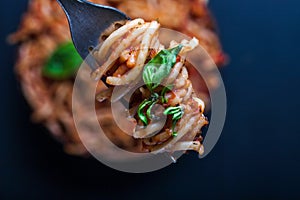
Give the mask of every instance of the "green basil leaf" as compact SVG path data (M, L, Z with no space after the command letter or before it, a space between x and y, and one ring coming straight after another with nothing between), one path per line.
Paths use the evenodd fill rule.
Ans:
M68 79L74 76L80 66L82 62L82 58L80 56L77 52L72 42L71 41L63 44L57 47L57 48L50 57L47 61L42 70L42 74L46 77L56 80L63 80Z
M152 118L151 113L151 111L153 107L157 102L158 101L154 101L154 103L153 101L147 110L146 114L147 112L147 116L150 120Z
M177 136L177 132L174 131L177 121L178 120L173 120L172 125L172 136L175 137Z
M145 65L143 73L143 79L149 90L151 91L156 88L160 84L162 80L168 76L170 72L172 67L174 66L176 62L176 58L178 54L181 50L183 46L181 44L176 47L171 49L166 50L162 50L152 59Z
M176 124L182 117L184 113L183 108L180 106L176 106L178 107L168 107L164 112L165 115L173 115L172 118L172 131L173 131L172 135L175 137L177 136L177 132L174 132L174 131Z
M172 134L173 137L177 137L178 133L173 131Z
M182 109L179 107L169 107L164 111L164 115L171 115L180 111Z
M143 112L143 109L148 105L152 103L152 101L150 101L147 99L145 100L139 105L138 110L137 112L140 119L144 124L144 125L148 125L148 120L146 116Z
M182 112L180 111L176 113L175 113L172 118L174 120L179 120L182 116Z

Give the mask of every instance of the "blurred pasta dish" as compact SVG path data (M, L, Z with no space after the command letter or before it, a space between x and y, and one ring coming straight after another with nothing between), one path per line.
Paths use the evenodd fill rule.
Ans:
M87 153L78 136L72 116L71 105L72 88L76 71L82 61L72 45L67 21L63 12L55 0L31 0L27 11L23 17L18 31L9 37L10 42L19 44L18 58L15 68L25 96L33 110L32 119L36 122L43 123L50 131L54 137L63 143L65 152L76 155L86 155ZM174 29L196 38L190 41L183 41L179 43L173 42L168 49L179 47L184 49L196 41L209 53L217 65L222 66L226 60L217 36L215 27L211 16L204 1L200 0L132 0L128 1L122 0L94 0L92 2L113 6L119 9L133 18L142 18L146 21L158 20L161 26ZM191 90L189 84L194 76L187 77L187 72L183 62L179 61L173 64L178 76L186 80L181 94L187 93L192 94L192 90L197 90L197 97L188 94L186 98L171 100L178 103L169 105L178 111L184 107L185 113L189 113L188 110L198 109L199 113L193 120L201 120L201 126L192 128L196 130L192 137L188 141L196 143L182 143L175 148L182 149L200 149L201 138L198 134L201 127L206 124L206 120L202 115L204 107L203 105L209 101L205 85L200 78ZM136 149L141 144L133 138L125 134L120 134L120 130L111 125L111 115L104 106L105 102L97 102L97 113L101 114L102 122L110 131L109 138L124 149ZM109 84L114 85L127 84L136 76L135 71L142 70L133 63L128 62L129 65L118 68L108 74L107 80ZM153 147L166 141L176 132L181 129L179 120L174 129L170 128L162 133L152 135L141 131L137 133L136 138L142 138L145 149L149 151L155 150ZM152 60L160 52L166 49L153 39L153 50L149 51ZM165 95L172 95L172 90L158 85L156 94L161 94L165 88ZM137 55L135 51L128 52L122 50L124 60L130 55ZM151 97L142 88L139 94L146 100ZM94 74L96 78L101 77L108 70L100 71ZM106 98L105 94L100 92L100 88L97 95L98 99ZM136 102L132 101L130 106L134 107L143 102ZM181 121L191 120L191 116L185 118L183 114ZM174 82L172 75L175 71L169 74L170 83ZM146 26L154 26L155 22L142 24ZM190 109L186 105L187 101L192 101ZM68 60L58 59L64 57L73 58ZM60 60L60 64L55 63L56 59ZM137 120L137 124L145 122ZM181 17L176 17L179 12ZM126 75L131 71L130 76ZM130 64L135 66L130 68ZM168 118L173 118L171 114Z

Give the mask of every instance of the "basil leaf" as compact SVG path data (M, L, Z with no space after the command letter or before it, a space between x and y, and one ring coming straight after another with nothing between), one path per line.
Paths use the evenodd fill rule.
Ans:
M177 136L177 132L174 131L176 124L178 120L173 120L172 125L172 136L175 137Z
M184 113L183 108L180 106L176 107L168 107L164 112L165 115L173 115L172 118L172 131L173 131L172 135L175 137L177 136L177 132L174 132L175 127L177 122L181 119Z
M181 50L183 46L181 44L176 47L171 49L166 50L162 50L152 59L145 65L143 73L143 78L144 82L150 91L151 91L156 88L160 84L162 80L168 76L172 67L174 66L176 62L176 58L178 54Z
M157 102L158 101L154 101L154 103L153 101L147 110L146 114L147 112L147 116L150 120L152 118L151 113L151 111L153 107Z
M159 95L156 93L152 93L149 99L146 99L139 105L138 110L138 116L143 123L147 126L148 125L148 121L147 117L150 119L151 119L151 112L152 108L158 101ZM149 105L149 107L148 107L146 112L147 116L146 118L146 116L143 111L146 106L147 106Z
M80 56L77 52L72 42L71 41L63 44L57 47L57 48L50 57L47 61L42 70L42 74L46 77L56 80L63 80L68 79L74 76L80 66L82 62L82 58Z
M144 125L148 125L148 120L144 113L143 114L143 109L148 105L152 103L152 101L147 99L145 100L139 105L138 110L137 112L140 119L144 124Z
M180 111L176 113L175 113L172 118L174 120L179 120L182 116L182 112Z
M164 111L164 115L171 115L176 113L180 111L182 109L179 107L169 107Z

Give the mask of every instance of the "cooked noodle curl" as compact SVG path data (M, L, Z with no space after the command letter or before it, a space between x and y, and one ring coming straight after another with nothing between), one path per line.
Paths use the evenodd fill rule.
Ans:
M198 46L199 42L195 37L190 40L182 40L179 44L175 41L171 41L168 50L182 44L182 47L178 54L177 59L169 74L162 81L161 85L173 85L172 89L165 94L168 100L167 105L164 104L165 108L179 106L183 111L183 115L173 128L170 126L170 118L167 118L165 125L161 119L156 120L151 119L149 124L143 125L136 113L129 113L131 122L134 124L133 137L138 140L141 140L145 151L150 152L156 152L167 151L172 152L177 151L194 150L201 154L204 152L204 147L197 138L201 138L201 128L208 123L206 118L203 114L204 110L204 102L196 96L185 63L186 54ZM116 86L125 86L136 82L141 79L145 65L165 48L159 41L158 33L160 25L157 21L147 22L141 19L136 19L128 22L108 36L99 49L94 52L94 56L100 64L99 68L93 72L92 77L98 80L104 76L109 89L102 91L97 95L101 97L101 101L108 99L112 95L107 91L113 92L112 88ZM138 93L133 96L133 101L129 102L134 107L130 110L137 110L136 106L151 96L151 92L145 87L140 87ZM156 91L161 92L163 87L162 87Z

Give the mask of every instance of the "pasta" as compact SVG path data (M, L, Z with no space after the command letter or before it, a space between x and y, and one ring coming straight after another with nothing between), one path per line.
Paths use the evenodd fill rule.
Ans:
M209 123L204 115L205 104L195 93L185 65L185 58L188 52L191 51L198 46L199 42L195 37L189 41L183 39L179 44L175 41L171 41L169 48L165 49L158 39L158 32L160 25L157 21L147 22L141 19L136 19L128 22L120 28L114 31L93 54L97 61L103 64L91 75L97 80L105 76L108 89L99 92L102 101L109 99L114 87L128 85L140 79L144 80L145 85L140 87L134 93L129 102L129 107L128 118L133 125L133 138L142 141L143 147L143 151L149 152L194 150L203 155L204 149L201 143L201 128Z
M32 121L43 124L49 129L52 136L63 144L64 151L69 154L82 156L89 154L86 149L82 144L75 127L72 114L72 88L74 81L73 77L63 80L54 80L44 77L42 73L42 69L46 61L60 44L71 40L67 20L63 11L58 4L56 0L30 0L27 11L24 13L18 29L15 33L9 36L8 40L14 44L19 44L18 53L18 58L15 64L15 70L26 99L32 109ZM159 19L160 24L164 27L171 28L188 35L197 38L202 47L204 47L219 67L225 64L225 57L215 30L213 20L205 3L203 0L129 0L91 0L91 2L112 6L116 7L132 18L142 18L148 21ZM107 127L108 137L116 144L128 150L134 150L141 147L137 141L125 134L121 134L112 122L112 116L109 110L97 101L96 109L98 116L103 126ZM197 76L196 78L191 75L189 78L199 81L193 87L201 96L205 103L209 102L207 92L203 82ZM180 72L182 63L177 63L168 78L170 82L174 81ZM153 137L152 141L143 140L149 144L168 138L168 133L162 133ZM105 99L112 91L103 92L103 99L99 92L103 90L104 86L99 83L98 93L99 100ZM127 67L123 66L115 74L121 74L126 73ZM160 49L164 48L158 43L154 43L150 45ZM189 87L187 94L192 93L192 87ZM86 130L87 138L90 130ZM97 146L104 145L100 142ZM181 17L177 17L179 12ZM112 44L107 44L108 48Z

